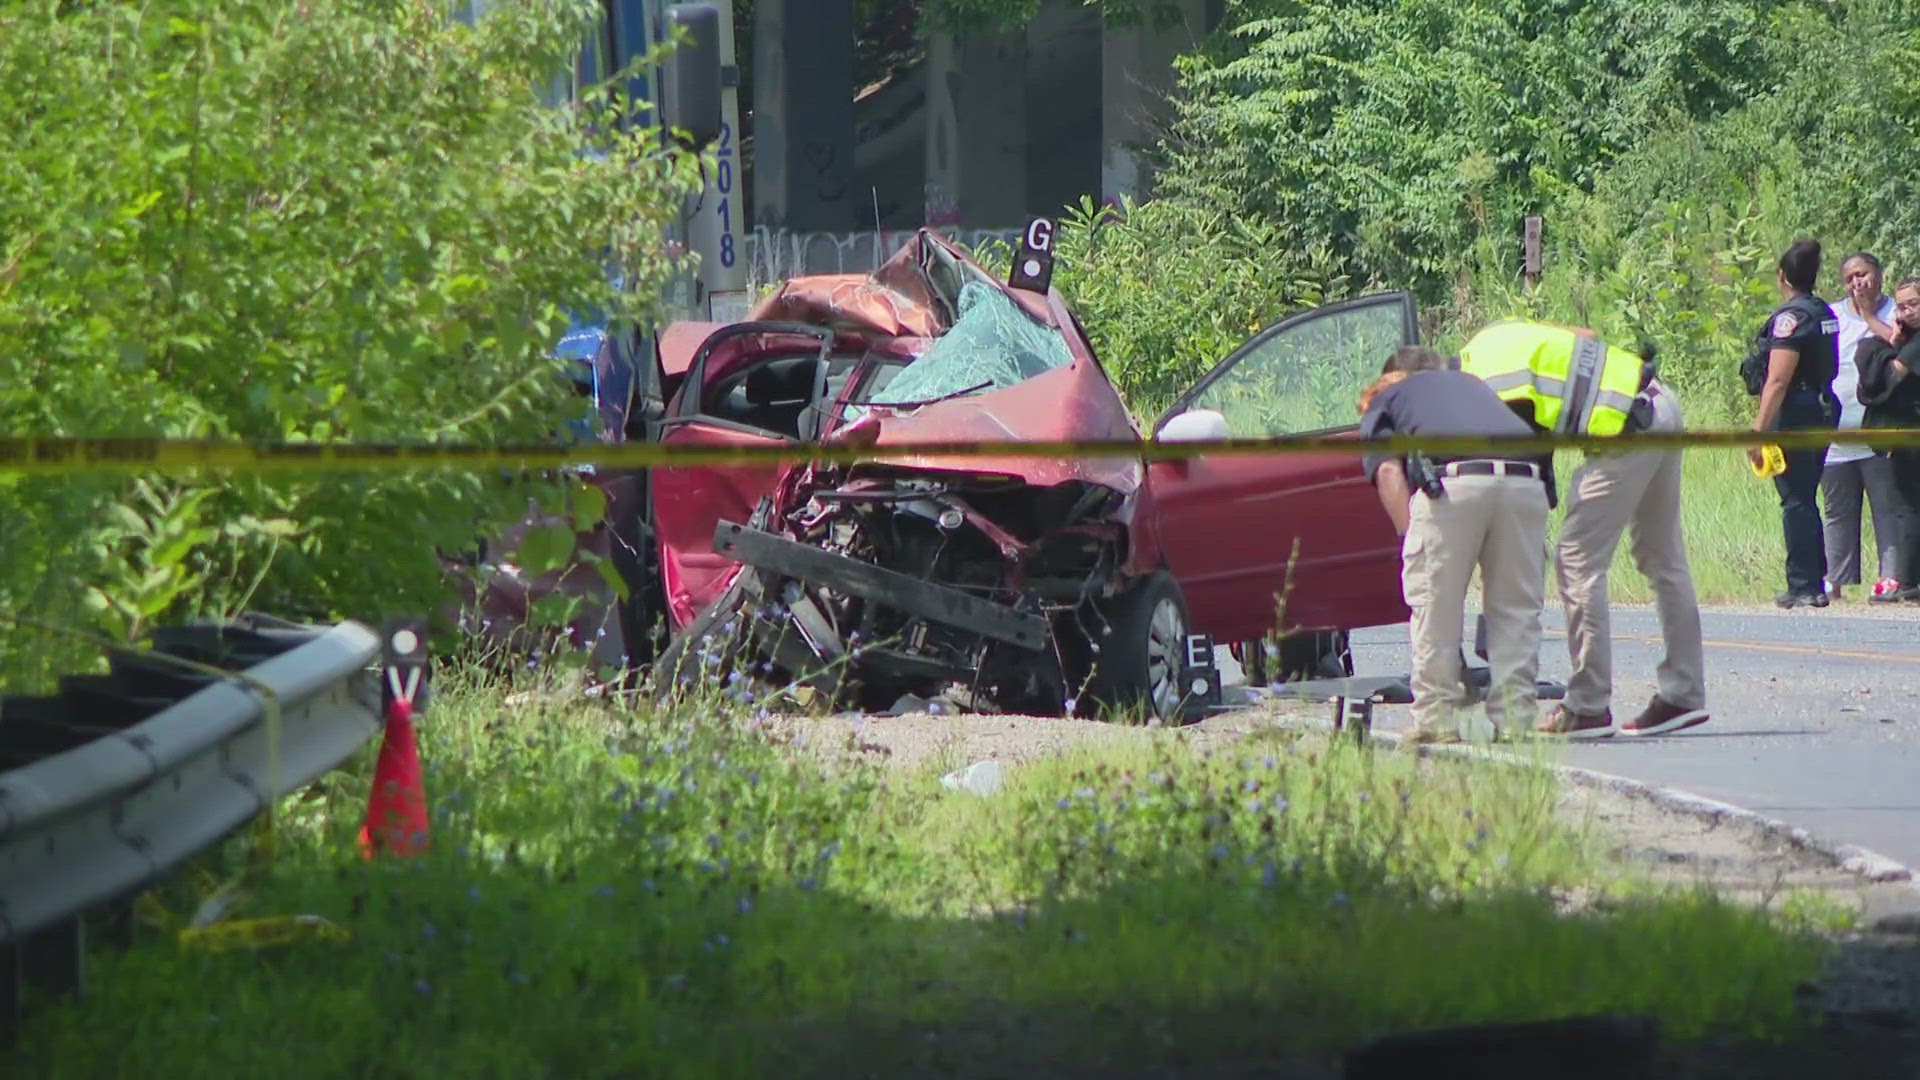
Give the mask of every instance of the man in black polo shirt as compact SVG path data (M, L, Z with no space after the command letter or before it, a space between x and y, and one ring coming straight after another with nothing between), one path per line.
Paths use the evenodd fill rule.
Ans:
M1460 664L1466 594L1475 568L1481 576L1491 681L1486 706L1497 738L1531 732L1537 720L1537 673L1544 589L1547 517L1554 497L1550 457L1472 456L1432 461L1431 473L1405 458L1369 453L1363 463L1402 541L1402 591L1411 611L1413 743L1460 741L1463 735L1460 708L1468 703ZM1362 396L1361 438L1383 438L1396 435L1529 436L1534 431L1477 376L1460 371L1431 349L1407 346L1388 358L1380 380Z

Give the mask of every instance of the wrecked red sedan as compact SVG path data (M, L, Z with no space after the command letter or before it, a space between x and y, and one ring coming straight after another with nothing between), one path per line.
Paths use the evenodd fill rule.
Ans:
M671 446L856 442L874 454L861 464L667 468L607 477L614 559L633 588L622 623L636 661L807 686L848 707L883 708L905 695L964 694L976 708L1051 714L1135 710L1172 722L1219 689L1195 638L1242 645L1278 636L1282 670L1262 670L1269 649L1245 653L1253 676L1351 673L1343 632L1407 619L1398 581L1398 541L1353 455L1228 456L1149 464L1136 457L919 459L887 453L889 445L954 441L1204 439L1351 428L1353 395L1389 351L1418 338L1411 298L1394 292L1309 310L1266 329L1208 373L1143 434L1050 278L1046 222L1039 221L1002 282L937 233L924 230L871 275L818 275L789 280L738 324L676 323L663 330L629 382L607 377L595 394L609 432Z

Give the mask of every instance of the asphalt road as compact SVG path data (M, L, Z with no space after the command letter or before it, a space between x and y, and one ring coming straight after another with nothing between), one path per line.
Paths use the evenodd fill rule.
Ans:
M1883 611L1856 599L1821 610L1711 609L1704 611L1710 722L1673 735L1641 738L1616 737L1566 745L1564 761L1571 764L1685 790L1760 812L1834 842L1859 845L1920 868L1920 608ZM1658 623L1650 607L1614 607L1616 720L1636 714L1651 695L1660 651ZM1406 627L1360 631L1354 639L1356 674L1401 672L1407 665ZM1542 654L1542 678L1564 681L1569 671L1563 617L1550 596ZM1379 706L1375 726L1390 730L1407 726L1410 712L1403 706Z

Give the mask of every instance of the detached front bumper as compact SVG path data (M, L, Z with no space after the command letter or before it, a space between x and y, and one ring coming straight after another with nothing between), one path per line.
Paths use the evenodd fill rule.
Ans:
M717 523L712 550L768 574L797 579L1031 651L1048 648L1050 629L1047 619L937 584L803 544L756 528L722 519Z

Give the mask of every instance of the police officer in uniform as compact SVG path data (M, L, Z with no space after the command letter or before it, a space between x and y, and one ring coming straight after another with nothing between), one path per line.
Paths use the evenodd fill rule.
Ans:
M1667 733L1706 721L1702 627L1681 527L1681 451L1655 449L1590 454L1573 476L1554 561L1566 615L1572 672L1564 699L1538 727L1540 734L1577 739ZM1651 345L1637 353L1606 344L1589 330L1516 319L1490 324L1461 349L1462 369L1483 379L1518 414L1542 432L1617 436L1640 431L1679 432L1684 426L1677 398L1657 377ZM1653 586L1666 653L1656 672L1658 690L1645 709L1616 728L1610 707L1612 680L1607 577L1619 540L1631 524L1634 563Z
M1460 662L1466 594L1475 569L1481 575L1491 681L1485 705L1496 737L1532 728L1537 720L1537 683L1547 519L1552 500L1551 459L1489 454L1430 460L1420 454L1394 458L1376 452L1365 456L1365 469L1402 540L1402 592L1411 611L1413 744L1462 741L1462 709L1469 701ZM1526 436L1532 431L1481 381L1430 349L1406 346L1388 358L1379 381L1362 395L1361 438L1401 435Z
M1839 321L1827 303L1813 293L1821 262L1821 246L1817 240L1805 239L1793 243L1778 261L1777 283L1784 302L1767 318L1741 371L1749 393L1759 398L1753 431L1836 429L1840 405L1831 385L1837 370ZM1775 598L1778 607L1828 606L1824 584L1827 568L1822 522L1817 501L1826 450L1824 443L1819 447L1785 450L1786 472L1774 478L1781 505L1786 556L1786 591ZM1756 446L1747 450L1754 463L1761 463L1761 450Z

